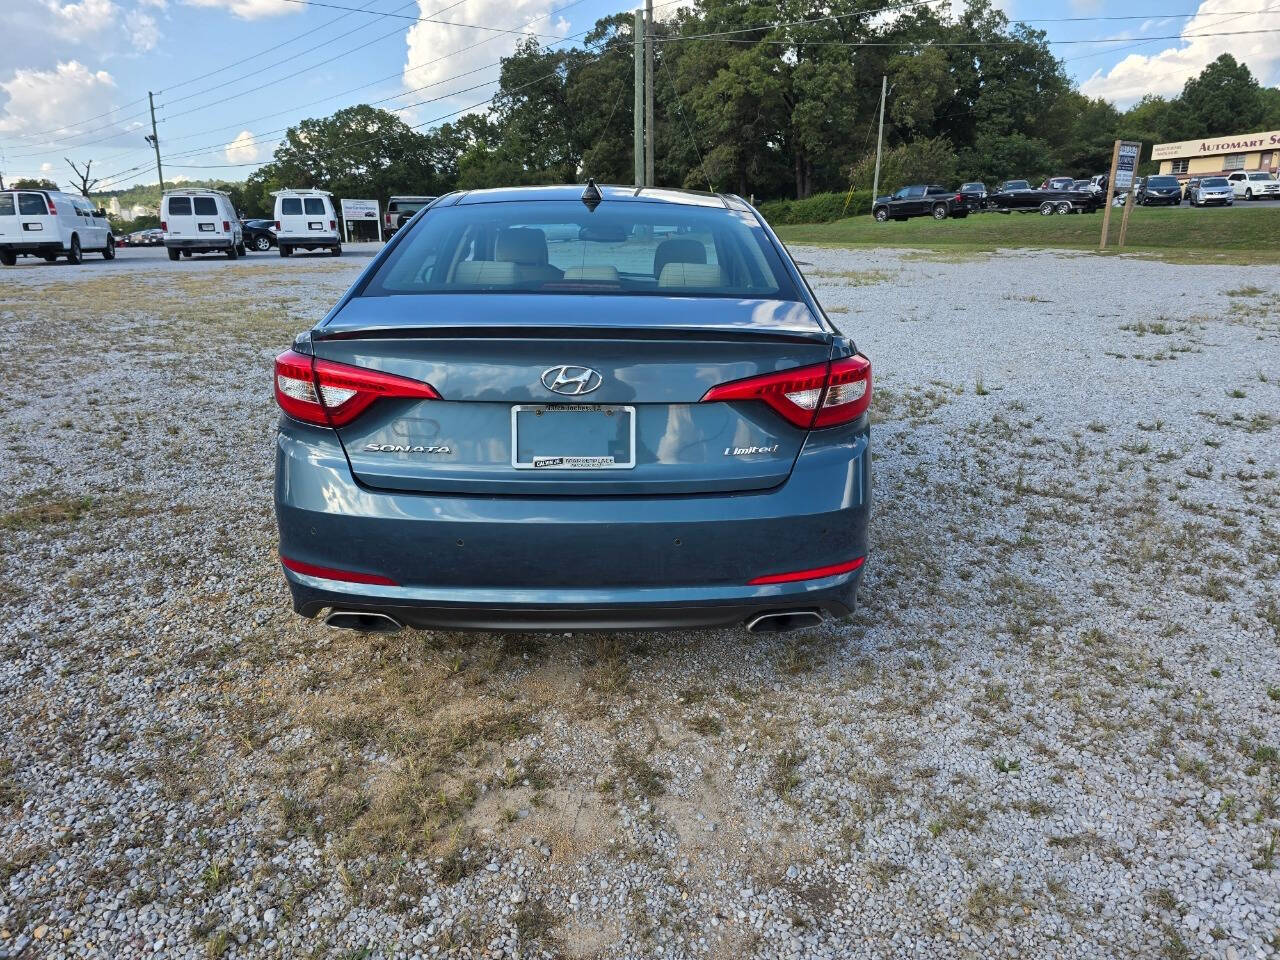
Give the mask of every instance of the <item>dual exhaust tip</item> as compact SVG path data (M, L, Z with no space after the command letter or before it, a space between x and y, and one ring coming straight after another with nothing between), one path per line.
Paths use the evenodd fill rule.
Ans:
M403 624L395 618L385 613L334 609L327 614L323 621L326 626L339 629L346 629L370 633L393 633L403 629ZM821 614L813 610L794 610L758 614L747 622L747 630L752 633L778 633L820 625L823 621Z

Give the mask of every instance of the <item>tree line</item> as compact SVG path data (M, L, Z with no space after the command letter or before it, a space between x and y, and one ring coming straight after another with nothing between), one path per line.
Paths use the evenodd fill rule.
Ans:
M881 188L917 181L1032 179L1056 174L1086 176L1105 171L1117 136L1152 143L1280 127L1280 90L1260 87L1247 67L1225 54L1187 82L1179 98L1146 97L1126 111L1078 92L1041 31L1010 20L988 0L969 0L956 12L939 5L909 7L893 17L872 16L884 0L829 0L821 6L787 0L701 0L655 25L656 178L661 185L730 191L764 200L871 186L882 76L888 86ZM581 47L548 50L530 37L501 62L499 87L487 113L473 113L431 129L416 129L394 114L363 104L290 127L269 162L230 190L246 215L270 215L272 189L317 186L342 196L380 199L399 193L441 194L453 189L554 182L632 182L633 15L621 13L598 20Z

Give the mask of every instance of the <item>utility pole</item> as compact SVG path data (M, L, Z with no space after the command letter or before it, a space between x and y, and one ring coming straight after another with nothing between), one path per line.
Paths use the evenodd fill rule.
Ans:
M656 186L654 169L655 161L654 138L654 48L655 36L653 12L653 0L646 0L645 63L645 186Z
M634 15L634 99L633 122L633 146L635 185L638 189L645 184L644 96L644 69L645 23L643 10L637 8Z
M879 129L878 135L875 167L873 183L872 198L873 204L878 194L878 184L880 172L883 136L885 105L887 90L887 75L882 75L882 90L880 106Z
M150 114L152 129L152 135L146 138L154 146L156 158L157 171L161 193L164 191L164 185L162 168L154 105L154 98L153 93L149 91L148 95L150 107Z

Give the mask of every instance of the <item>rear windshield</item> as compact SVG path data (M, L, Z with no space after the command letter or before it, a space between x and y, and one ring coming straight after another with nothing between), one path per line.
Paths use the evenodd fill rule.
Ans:
M1180 182L1177 178L1171 177L1163 177L1155 176L1148 179L1147 185L1151 187L1158 187L1163 188L1180 186Z
M305 213L309 215L322 215L326 213L324 201L320 198L310 197L304 199L304 205Z
M218 212L216 200L211 197L194 197L193 202L195 215L200 216L217 216Z
M487 291L521 293L594 293L799 299L770 239L751 214L724 209L644 202L604 202L592 212L578 200L482 203L434 209L423 217L372 276L361 295L369 296Z
M168 210L170 216L188 216L192 214L191 201L190 197L171 197L168 201Z
M388 207L388 212L407 213L415 213L423 207L430 201L392 201Z
M18 198L18 207L20 215L29 216L43 216L49 214L49 210L45 197L39 194L29 193L19 193Z
M302 203L300 198L292 197L281 198L281 215L302 215Z
M0 194L0 216L10 216L15 215L16 211L14 196L13 194Z

